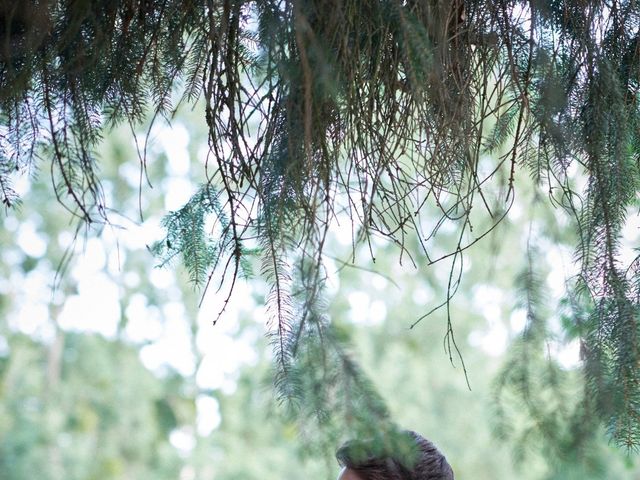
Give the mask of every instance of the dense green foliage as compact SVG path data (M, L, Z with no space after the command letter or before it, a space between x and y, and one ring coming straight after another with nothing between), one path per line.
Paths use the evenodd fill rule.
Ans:
M109 342L97 336L59 333L59 358L51 359L51 349L19 334L8 339L11 356L2 358L0 365L2 392L0 407L0 477L9 480L21 480L30 478L59 479L92 479L151 478L174 479L178 477L181 462L176 451L169 445L169 434L176 425L176 419L166 402L178 399L178 393L170 388L171 382L157 379L139 363L136 350L120 343Z
M185 207L167 218L168 237L155 247L166 259L181 253L194 282L207 286L215 270L222 271L229 299L247 256L260 255L262 276L269 282L268 304L272 325L280 398L297 405L314 389L336 385L328 382L300 383L302 379L339 379L356 384L359 393L329 411L343 414L374 395L368 381L341 355L340 336L322 311L326 236L332 224L351 223L353 256L357 245L366 244L375 258L376 237L382 236L399 247L401 260L421 265L451 260L444 302L448 315L445 342L450 357L461 356L453 329L450 300L460 285L464 252L503 221L516 196L524 172L555 203L572 215L580 269L565 303L572 308L569 324L583 344L586 401L579 405L587 417L597 416L617 443L633 450L640 442L638 316L638 262L624 263L620 254L622 229L636 200L639 177L640 8L635 1L505 1L213 0L126 0L106 2L31 0L3 3L0 12L0 189L3 203L10 208L19 200L12 186L16 176L49 170L57 199L87 225L110 223L109 207L95 155L105 130L122 122L130 125L133 136L146 111L170 118L174 91L179 102L203 99L209 143L202 188ZM531 307L525 340L543 348L545 329L536 329L537 312ZM358 421L359 429L389 417L375 401ZM456 230L457 240L448 252L439 252L433 241L448 227ZM139 141L140 204L148 159L146 141ZM334 394L325 390L315 411L320 424ZM529 298L535 298L534 267L522 283ZM519 376L505 375L508 384L522 386ZM424 212L439 209L435 223ZM218 220L217 228L209 229L208 216ZM527 378L529 366L515 368ZM295 374L304 365L317 370Z

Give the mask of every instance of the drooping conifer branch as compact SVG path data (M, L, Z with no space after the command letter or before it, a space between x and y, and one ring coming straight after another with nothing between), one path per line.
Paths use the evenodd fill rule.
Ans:
M269 297L280 336L282 365L291 353L286 335L303 327L290 290L299 279L289 277L299 259L321 264L324 239L335 218L347 216L353 224L354 245L379 234L398 246L402 256L421 266L435 260L430 241L444 223L456 224L461 236L455 250L443 258L458 258L487 232L479 230L478 211L483 211L488 230L503 218L525 173L548 193L550 201L571 211L580 240L576 253L582 269L577 284L581 302L594 313L582 327L587 381L600 417L618 442L632 448L639 444L638 399L638 268L621 264L619 253L622 227L637 195L639 175L640 8L636 2L584 0L570 2L439 0L117 0L109 2L79 2L67 0L29 0L0 6L0 194L7 209L19 200L11 187L16 176L45 166L52 171L55 194L69 209L87 221L105 221L106 212L95 152L106 129L124 121L136 126L149 110L154 118L173 114L173 101L204 101L211 150L206 168L208 182L185 207L167 217L168 236L159 251L168 257L183 254L195 281L202 283L218 265L232 283L242 271L245 239L260 237L265 275L274 287ZM216 238L208 238L202 227L207 214L223 219ZM442 219L430 224L421 213L435 205ZM409 238L417 238L424 256L418 257L406 247ZM576 190L576 175L587 176L586 191ZM149 160L141 155L143 170Z

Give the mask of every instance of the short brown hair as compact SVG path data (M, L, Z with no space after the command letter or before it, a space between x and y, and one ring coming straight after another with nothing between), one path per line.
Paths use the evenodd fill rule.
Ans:
M354 471L364 480L454 480L453 470L442 453L437 449L433 443L413 431L406 431L401 434L409 438L414 446L415 455L411 461L407 461L407 456L383 451L374 452L374 448L366 442L356 441L348 442L337 451L336 456L341 465Z

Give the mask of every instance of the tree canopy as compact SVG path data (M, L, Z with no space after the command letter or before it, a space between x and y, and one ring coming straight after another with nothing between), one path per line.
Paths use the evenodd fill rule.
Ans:
M251 258L258 257L271 288L268 297L280 395L310 414L345 411L357 420L360 411L386 421L390 416L344 350L339 331L331 327L322 298L324 248L328 229L337 223L351 225L352 249L367 243L374 259L378 235L399 247L400 259L422 267L448 259L451 268L443 306L448 310L463 271L464 252L504 220L525 176L551 204L570 213L576 235L575 257L580 266L567 294L568 324L581 339L585 390L579 412L599 418L616 442L632 450L640 446L640 361L638 320L640 267L637 259L625 264L620 254L623 227L637 203L640 145L638 94L640 86L640 8L635 1L562 1L238 0L113 0L108 2L31 0L23 2L3 1L0 8L0 194L7 209L20 202L13 186L16 176L49 173L56 198L80 221L93 226L110 222L108 196L101 186L98 152L103 134L115 125L127 123L138 142L141 199L147 166L146 141L135 133L149 111L155 119L170 118L179 104L202 102L209 133L209 153L205 167L206 182L184 207L166 216L167 237L152 247L164 263L181 257L194 283L207 289L215 271L222 273L226 299ZM545 331L538 327L536 264L534 252L521 280L529 322L523 342L543 342ZM432 242L445 227L454 229L458 239L452 252L438 253ZM458 353L450 314L445 344L452 358ZM527 369L503 377L526 390ZM440 220L428 223L422 214L428 207L440 210ZM417 241L419 256L406 245ZM344 392L355 392L344 404Z

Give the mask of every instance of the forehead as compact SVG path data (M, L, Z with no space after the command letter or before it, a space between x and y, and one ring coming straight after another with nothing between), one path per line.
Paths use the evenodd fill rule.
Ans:
M338 476L337 480L362 480L362 478L354 471L350 469L345 467L346 468L343 468Z

